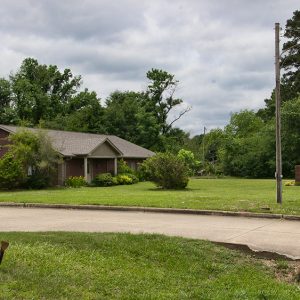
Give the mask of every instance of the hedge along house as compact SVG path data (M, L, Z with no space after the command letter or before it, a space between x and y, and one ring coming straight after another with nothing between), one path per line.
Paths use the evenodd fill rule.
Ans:
M53 148L61 154L63 158L63 162L57 166L57 184L62 185L67 177L74 176L84 176L89 183L98 173L108 173L117 174L117 163L118 159L123 159L127 162L128 166L135 170L137 169L139 163L149 157L154 156L153 152L113 135L105 135L55 130L46 130L47 134L51 140ZM28 128L6 125L0 125L0 157L4 155L8 149L4 146L9 144L8 135L16 133L19 129L24 129L36 132L42 129Z

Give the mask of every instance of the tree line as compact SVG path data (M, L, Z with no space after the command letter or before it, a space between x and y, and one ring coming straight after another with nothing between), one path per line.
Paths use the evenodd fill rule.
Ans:
M181 129L175 126L178 119L188 112L189 108L184 109L171 120L172 111L183 103L182 99L176 98L176 90L178 83L174 75L162 70L154 69L147 72L146 77L149 86L143 91L138 92L130 91L115 91L106 98L103 106L96 92L82 88L82 76L75 76L69 68L61 71L54 65L43 65L33 58L26 58L22 63L18 71L7 78L0 78L0 123L46 128L116 135L146 148L159 152L171 152L176 153L183 148L192 152L197 160L202 161L199 168L205 173L249 177L273 177L275 168L275 96L274 89L269 99L265 99L265 107L257 111L245 110L232 114L230 121L223 129L213 129L206 135L199 135L192 138ZM291 19L287 20L284 36L286 40L283 46L284 54L281 61L281 67L284 72L281 83L282 99L282 123L283 173L285 177L293 176L295 164L300 164L300 11L295 11Z
M25 58L18 71L7 78L0 78L0 123L20 125L34 127L38 126L44 128L117 135L132 142L155 151L165 151L176 141L181 140L188 135L179 128L174 127L174 123L190 109L184 109L171 120L169 116L173 109L181 104L182 100L174 96L178 82L173 75L163 70L153 69L147 72L148 88L144 91L139 92L127 91L115 91L108 96L103 106L96 92L82 88L82 81L81 76L74 76L70 69L66 69L61 72L56 65L43 65L33 58Z

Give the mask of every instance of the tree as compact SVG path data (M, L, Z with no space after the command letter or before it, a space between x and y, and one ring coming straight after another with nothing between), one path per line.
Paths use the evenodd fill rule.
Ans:
M91 92L86 89L84 91L80 92L71 98L66 105L65 112L64 114L60 113L54 118L43 122L43 127L46 128L59 129L63 130L76 131L96 133L105 133L106 129L104 122L104 109L101 105L100 100L95 92Z
M293 17L287 21L284 36L288 40L283 46L283 51L284 55L281 62L281 66L285 71L283 78L283 84L289 87L290 93L288 101L289 100L295 99L300 92L300 11L296 10L293 14Z
M281 82L281 102L284 103L291 100L296 99L300 92L300 11L296 10L293 14L293 17L286 22L284 37L288 40L283 45L282 53L283 53L281 61L281 67L284 71L284 73ZM260 109L258 112L258 116L267 121L271 120L275 114L275 90L273 90L270 98L265 100L265 108Z
M21 186L25 180L26 176L23 166L22 162L18 159L16 159L12 153L8 152L0 159L0 188L5 189L10 189L17 188Z
M10 81L7 80L3 78L0 78L0 123L3 124L11 124L16 123L18 119L17 115L14 110L12 104L11 85Z
M196 160L194 155L193 152L183 149L181 149L178 153L177 155L179 159L181 159L188 168L189 170L189 175L192 176L194 175L200 165L200 161L198 161Z
M104 117L104 123L105 129L108 134L113 134L144 147L151 149L153 149L159 141L159 126L154 115L151 111L146 111L143 100L143 95L140 93L128 91L125 92L115 91L106 99L106 105Z
M226 126L224 132L225 134L224 143L219 153L219 159L222 163L222 169L226 175L246 177L253 177L257 178L262 177L268 177L273 176L274 171L273 170L275 159L275 149L274 145L275 137L274 122L270 121L271 122L266 124L252 111L244 110L239 113L235 113L231 117L230 123Z
M300 164L300 103L300 95L297 99L288 102L283 105L282 110L282 144L283 166L283 172L285 176L294 177L294 171L295 165Z
M22 129L14 134L10 135L10 140L12 144L10 146L9 153L18 161L22 163L23 168L27 173L27 169L31 171L26 181L25 186L31 188L42 188L51 184L52 177L55 173L57 164L60 163L61 156L53 149L51 141L46 132L41 130L36 133L23 129Z
M157 120L157 122L160 126L160 131L163 135L168 133L171 129L173 124L183 116L187 112L191 109L187 108L181 111L178 116L173 119L172 121L168 121L169 115L173 108L183 103L182 99L174 98L174 96L178 83L177 79L175 81L175 76L165 71L157 69L153 69L147 72L147 77L150 81L148 88L145 94L145 104L147 109L154 113Z
M70 70L66 69L61 73L56 65L40 65L36 59L30 58L26 58L22 63L20 69L14 74L10 75L11 93L10 97L20 120L24 120L28 122L33 126L38 124L40 120L50 120L60 113L64 114L70 100L80 86L81 76L74 76Z

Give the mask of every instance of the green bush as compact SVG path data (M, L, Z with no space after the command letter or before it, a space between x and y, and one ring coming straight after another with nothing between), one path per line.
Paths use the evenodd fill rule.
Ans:
M118 184L123 185L128 185L133 184L133 179L127 175L123 174L121 174L116 177Z
M132 179L132 183L135 184L139 182L139 178L135 175L133 174L127 173L125 174L119 174L121 175L125 175Z
M28 189L42 189L47 187L50 186L51 179L49 175L38 172L36 172L31 175L32 176L28 176L26 182L24 183L24 187Z
M194 156L193 152L183 149L182 149L178 152L177 157L183 161L185 165L189 168L189 175L191 176L195 175L196 171L199 169L200 165L200 161L196 160Z
M126 162L122 159L121 159L119 160L118 161L118 174L133 174L134 172L134 170L129 167Z
M117 185L118 183L115 177L114 177L109 173L102 173L104 174L99 174L94 178L93 183L96 186L105 187Z
M8 152L0 159L0 188L9 189L17 188L19 187L23 184L26 179L25 169L21 160L16 158L15 157L12 153Z
M175 155L170 153L160 153L144 161L141 165L140 170L143 174L147 180L154 182L157 186L166 189L182 189L186 187L189 179L188 175L189 173L189 169L183 161Z
M68 187L77 188L82 187L87 185L87 182L86 182L84 177L82 176L72 176L68 178L65 181L65 185Z

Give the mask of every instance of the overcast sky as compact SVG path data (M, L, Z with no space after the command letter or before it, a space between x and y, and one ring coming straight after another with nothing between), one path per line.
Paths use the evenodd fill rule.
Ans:
M83 77L83 86L96 91L103 100L114 90L143 90L147 85L146 72L152 68L160 68L174 74L180 83L177 94L192 110L176 124L193 135L202 133L204 125L210 129L223 126L228 122L231 113L244 109L256 109L264 105L264 99L270 96L274 83L274 22L280 22L283 28L287 19L291 18L293 11L300 8L299 0L153 0L34 0L1 0L0 17L0 77L7 77L11 71L16 71L25 57L34 57L42 64L56 64L62 69L67 67Z

